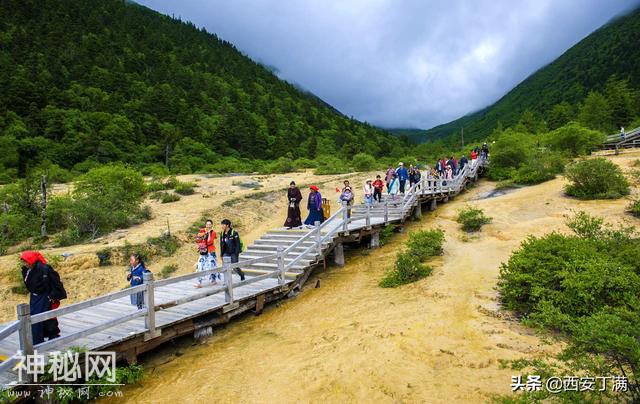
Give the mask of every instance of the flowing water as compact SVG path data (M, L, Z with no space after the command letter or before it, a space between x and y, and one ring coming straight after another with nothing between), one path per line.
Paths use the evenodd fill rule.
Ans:
M548 354L559 351L560 345L545 345L532 331L505 317L499 309L496 285L500 265L528 234L544 234L553 230L566 231L562 218L573 209L582 209L614 221L623 221L626 201L579 202L562 196L563 179L559 179L536 186L514 190L503 196L479 200L473 199L492 190L492 185L485 182L408 226L407 231L439 227L446 231L445 255L430 262L435 269L433 275L416 283L395 289L382 289L376 285L406 240L406 232L395 236L391 242L377 251L352 251L344 268L330 267L312 277L299 297L268 307L261 316L247 315L215 331L213 336L197 346L166 348L145 358L146 375L141 384L124 389L125 400L132 403L203 402L484 402L494 394L509 394L512 370L501 368L499 361ZM476 235L464 234L454 221L457 209L471 202L494 219Z

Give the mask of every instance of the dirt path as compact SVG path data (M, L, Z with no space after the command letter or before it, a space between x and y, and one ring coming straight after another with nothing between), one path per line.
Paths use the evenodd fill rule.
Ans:
M637 226L639 221L623 213L629 200L581 202L562 196L563 178L539 185L515 190L495 198L477 199L494 188L487 181L408 227L408 231L438 227L446 231L445 255L433 262L435 270L432 276L414 284L391 290L379 288L377 283L406 239L406 234L396 236L391 244L369 253L352 252L344 268L331 267L310 280L306 289L296 298L270 308L260 317L247 316L217 331L199 347L170 348L151 356L145 364L147 375L140 386L125 388L125 400L132 403L193 402L483 402L494 393L509 393L512 371L500 367L500 360L535 356L557 351L560 347L545 345L528 329L500 316L495 288L500 265L528 234L542 235L554 230L564 231L563 216L574 210L585 210L615 222L628 221ZM467 238L453 221L457 210L468 202L483 209L494 220L479 235ZM626 155L613 159L626 168L634 156ZM321 288L312 288L317 278L321 281Z

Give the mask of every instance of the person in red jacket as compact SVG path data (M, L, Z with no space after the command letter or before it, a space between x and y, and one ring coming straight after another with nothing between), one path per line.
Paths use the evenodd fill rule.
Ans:
M384 183L381 179L381 175L377 175L375 180L372 185L373 185L374 191L373 195L373 199L378 201L378 203L381 203L381 200L382 190L385 184Z

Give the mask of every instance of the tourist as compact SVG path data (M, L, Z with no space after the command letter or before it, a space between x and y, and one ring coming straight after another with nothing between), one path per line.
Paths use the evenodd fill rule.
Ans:
M316 221L321 222L323 221L323 215L322 198L318 187L311 184L308 199L307 209L309 210L309 214L304 223L308 227L313 227Z
M382 191L384 184L382 180L380 175L376 175L376 179L373 183L374 191L373 195L373 199L378 201L378 203L381 203L381 199Z
M421 173L418 167L416 166L414 170L414 183L419 185L416 186L416 190L420 190Z
M620 130L620 134L621 140L625 140L625 131L624 127L621 127Z
M453 170L452 165L447 165L445 176L446 179L453 179Z
M394 175L395 171L393 167L393 166L390 165L387 170L385 174L385 181L387 189L387 193L389 191L389 187Z
M302 199L302 195L299 189L296 185L294 181L291 181L289 188L287 192L288 208L288 215L284 225L288 229L296 228L302 226L301 213L299 205Z
M409 167L408 173L409 187L411 188L415 182L415 169L413 165L411 164Z
M457 175L459 171L458 162L454 154L452 157L453 166L452 167L453 171L453 175L455 176Z
M447 176L450 168L452 175L454 175L455 171L454 163L453 160L453 156L452 156L446 161L445 166L445 176Z
M489 150L487 142L483 143L481 150L481 158L483 159L487 159L489 154Z
M398 167L395 171L397 178L399 182L399 192L402 194L406 193L405 192L405 186L406 182L408 179L408 172L406 168L404 166L403 162L400 162Z
M231 264L238 263L241 250L241 244L240 237L237 231L233 229L231 221L227 219L221 220L222 232L220 242L220 254L224 264ZM245 274L238 266L233 270L241 277L241 281L245 280Z
M434 169L438 175L442 175L443 171L444 173L444 168L442 160L438 159L436 162Z
M462 171L464 168L468 163L468 161L464 154L462 156L459 162L459 171Z
M213 221L209 218L205 224L205 228L200 229L196 237L197 249L199 254L199 258L196 264L196 271L200 272L217 268L217 258L215 250L215 241L217 237L216 233L213 229ZM222 279L221 274L211 273L209 277L210 282L216 284L216 277ZM200 277L196 280L198 281L195 287L201 287L204 277Z
M374 188L372 184L372 180L368 178L363 187L363 189L364 201L367 206L371 207L373 203L373 198Z
M130 255L130 267L129 272L127 275L127 279L130 283L131 288L132 287L140 285L144 283L143 274L150 272L145 266L142 258L139 253L134 253ZM130 295L131 304L137 306L138 309L141 309L145 306L144 301L144 292L141 291Z
M23 280L26 288L29 292L29 307L31 316L51 310L59 307L59 301L50 299L51 283L51 268L40 252L34 251L25 251L21 254L20 259L24 265L21 268ZM33 345L41 344L47 338L52 339L58 337L60 332L58 328L58 323L56 318L36 323L32 323L31 328Z
M396 195L398 194L399 190L399 180L396 174L394 173L392 177L392 181L389 185L388 193L391 197L391 199L394 204L394 206L397 206L396 201Z
M471 153L471 167L474 168L477 162L478 153L476 147Z
M347 209L347 218L351 217L351 207L353 204L354 198L354 194L352 189L348 180L344 180L344 186L340 195L339 200Z

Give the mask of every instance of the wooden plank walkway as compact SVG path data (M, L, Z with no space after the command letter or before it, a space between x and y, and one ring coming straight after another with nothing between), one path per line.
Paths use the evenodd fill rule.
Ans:
M143 285L77 303L34 316L23 316L19 321L0 325L0 357L10 358L0 364L0 386L17 382L17 373L11 367L15 365L17 351L45 353L79 347L94 351L116 351L119 358L134 361L137 355L152 349L173 338L228 321L233 317L249 310L260 311L265 303L286 297L300 289L314 268L323 263L329 254L333 254L337 263L344 264L342 243L365 236L371 236L373 247L377 244L379 230L389 224L402 222L411 216L420 217L423 203L428 203L430 209L435 209L437 201L445 201L461 192L468 183L477 181L479 175L488 161L479 159L476 164L468 165L452 180L424 178L393 201L388 197L372 206L358 205L349 208L342 207L320 226L313 229L288 230L272 229L245 249L237 264L225 264L222 268L155 281L151 275ZM61 337L32 347L26 331L20 331L20 326L46 320L57 316L62 333ZM225 273L224 281L198 288L193 287L196 279L218 271ZM130 304L130 294L145 291L146 307L140 310ZM232 271L237 266L246 273L246 280L242 281Z

